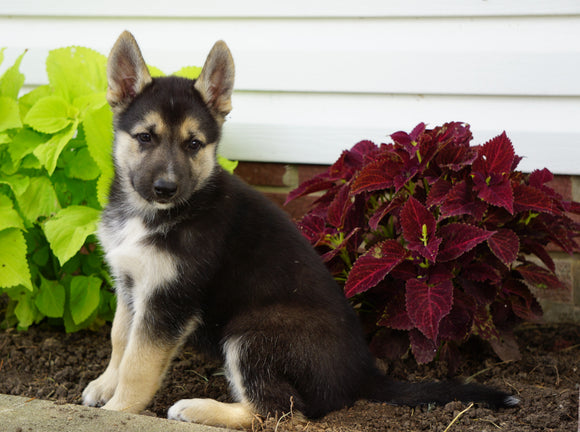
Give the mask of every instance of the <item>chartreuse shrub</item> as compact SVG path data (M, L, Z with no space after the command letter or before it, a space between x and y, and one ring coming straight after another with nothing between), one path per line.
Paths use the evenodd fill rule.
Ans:
M502 359L518 358L519 352L511 331L516 323L540 318L542 310L530 289L561 289L562 284L555 274L555 265L545 247L550 242L570 254L578 250L579 225L566 216L568 212L580 212L579 203L566 201L547 184L554 176L546 169L524 174L516 169L520 160L505 133L482 145L470 146L472 137L468 124L451 123L429 130L421 123L410 134L399 132L392 135L393 143L377 145L364 140L346 152L325 172L303 183L289 195L289 200L315 192L321 195L298 225L319 252L358 310L366 325L373 350L383 357L398 357L410 349L419 363L430 362L439 353L453 364L457 362L457 346L474 334L489 342Z
M45 319L57 325L64 324L67 331L74 331L112 319L115 306L111 283L94 235L101 210L106 203L108 189L113 173L111 157L112 131L112 115L106 103L106 57L82 46L52 50L45 61L49 83L20 96L25 76L18 70L24 54L0 77L0 294L5 293L5 308L0 314L3 326L17 326L24 329ZM178 75L196 78L201 68L188 67L178 71ZM236 164L221 158L222 164L231 171ZM152 75L162 75L158 69L151 68ZM3 49L0 53L0 64L3 60Z

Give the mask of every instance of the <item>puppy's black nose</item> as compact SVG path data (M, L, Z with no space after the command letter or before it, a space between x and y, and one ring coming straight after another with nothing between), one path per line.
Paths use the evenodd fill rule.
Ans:
M164 179L159 179L154 182L153 187L155 195L158 198L164 199L168 199L172 197L176 194L178 188L175 182Z

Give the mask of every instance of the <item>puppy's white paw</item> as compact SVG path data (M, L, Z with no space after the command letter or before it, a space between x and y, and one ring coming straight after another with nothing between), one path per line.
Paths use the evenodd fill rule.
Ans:
M111 373L105 372L99 377L88 384L82 394L83 405L95 407L104 405L113 397L117 384L116 377L113 377Z
M185 399L179 401L168 410L168 418L174 420L197 423L215 426L223 426L233 428L245 428L251 425L253 418L252 412L247 404L239 403L228 404L219 402L212 399Z

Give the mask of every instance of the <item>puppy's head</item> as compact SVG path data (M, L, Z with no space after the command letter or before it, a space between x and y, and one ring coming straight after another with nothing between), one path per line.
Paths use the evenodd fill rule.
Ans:
M114 158L117 178L134 207L145 209L168 209L188 200L195 191L203 187L214 171L217 165L216 151L225 117L230 111L234 79L234 66L232 57L226 44L220 40L214 45L197 80L174 77L151 78L136 41L130 33L124 32L117 41L110 54L107 67L108 83L107 99L113 111L115 130Z

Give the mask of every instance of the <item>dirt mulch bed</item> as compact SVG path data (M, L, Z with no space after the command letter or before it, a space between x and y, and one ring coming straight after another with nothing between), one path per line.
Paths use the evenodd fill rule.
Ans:
M527 325L518 329L516 334L522 353L522 361L502 364L483 344L471 343L459 372L462 377L474 376L478 382L496 386L518 395L522 399L521 408L496 411L481 407L452 402L443 407L408 408L361 401L354 406L330 414L319 421L301 422L288 416L282 419L257 420L253 429L257 431L342 431L490 431L576 431L578 426L578 401L580 377L580 325ZM52 329L34 328L22 333L11 330L0 332L0 393L79 404L84 386L105 369L110 352L109 331L107 327L97 332L61 333ZM187 347L175 360L162 389L158 393L146 414L165 417L168 408L180 398L209 397L228 402L227 385L220 365L206 361ZM445 379L447 370L444 364L417 366L411 357L388 364L389 373L396 378L408 380Z

